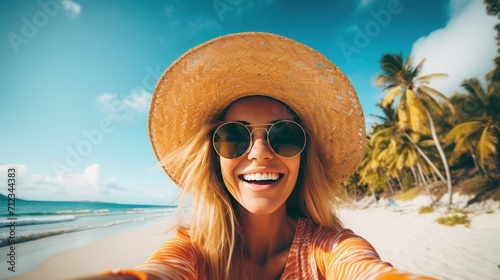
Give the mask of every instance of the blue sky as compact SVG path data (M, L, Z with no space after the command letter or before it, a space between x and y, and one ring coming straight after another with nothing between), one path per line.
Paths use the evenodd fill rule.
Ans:
M481 0L310 0L222 0L218 1L172 0L127 1L115 0L46 0L30 1L0 0L0 62L0 82L4 88L0 105L0 181L6 182L7 168L14 166L17 170L17 194L20 198L43 200L97 200L127 203L170 204L179 191L157 165L150 145L147 129L147 114L154 85L164 70L179 56L190 48L217 36L244 31L261 31L279 34L299 41L321 52L335 63L351 80L360 98L368 126L375 120L369 114L381 114L375 105L384 94L373 85L373 79L379 70L379 60L386 52L414 54L416 62L426 57L424 73L446 73L450 76L431 85L448 95L459 89L460 82L465 78L482 77L493 68L492 60L496 55L493 27L496 18L487 16ZM0 193L7 194L5 185Z

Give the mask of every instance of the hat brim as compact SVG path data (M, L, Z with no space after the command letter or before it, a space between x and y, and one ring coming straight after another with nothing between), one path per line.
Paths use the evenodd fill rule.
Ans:
M186 52L167 69L157 84L153 96L149 116L149 127L150 139L155 153L159 161L193 137L202 125L207 123L234 101L243 97L255 95L263 95L282 101L297 113L310 136L316 139L325 158L333 169L324 172L332 172L339 182L343 181L355 171L364 156L365 144L365 125L363 113L356 93L346 76L330 61L320 53L305 45L281 36L267 33L252 32L227 35L206 42ZM178 180L166 169L167 173L176 184Z

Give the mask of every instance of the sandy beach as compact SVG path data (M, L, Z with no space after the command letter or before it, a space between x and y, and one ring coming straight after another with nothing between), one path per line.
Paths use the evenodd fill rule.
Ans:
M35 279L46 280L71 279L77 277L99 273L106 270L123 267L133 267L143 262L150 256L152 252L171 236L167 231L171 226L171 221L165 220L164 222L144 223L138 229L136 225L133 229L126 231L116 229L117 233L99 239L86 245L76 247L69 244L66 246L75 248L65 250L47 258L31 271L23 273L13 273L4 268L7 273L1 272L1 278L16 280L31 280ZM19 255L26 254L18 263L18 268L22 269L25 266L30 266L30 256L37 255L37 251L45 252L49 255L51 243L62 243L71 242L80 235L74 234L63 238L56 236L23 243L18 246Z
M497 203L485 210L477 210L469 215L472 221L469 227L459 226L449 227L438 224L435 219L443 214L444 208L429 214L418 214L418 205L400 204L397 209L389 207L386 203L380 202L365 209L341 209L340 215L346 226L365 238L376 248L382 259L391 263L400 270L432 276L437 278L454 280L463 279L500 279L500 210ZM104 270L122 267L134 267L147 259L154 249L171 236L171 234L164 234L170 223L154 223L140 228L118 233L98 240L87 245L67 250L50 257L33 270L7 279L17 280L32 279L67 279L99 272ZM9 275L2 272L3 277ZM28 241L25 246L31 246Z
M458 225L450 227L439 224L434 220L443 215L444 208L429 214L418 214L418 207L411 205L402 205L396 210L383 204L379 206L372 206L366 210L342 210L340 214L346 227L353 229L356 233L369 241L376 249L383 260L387 261L400 270L435 277L439 279L462 280L500 279L500 211L497 205L495 210L483 211L478 210L475 214L468 214L472 221L469 227Z

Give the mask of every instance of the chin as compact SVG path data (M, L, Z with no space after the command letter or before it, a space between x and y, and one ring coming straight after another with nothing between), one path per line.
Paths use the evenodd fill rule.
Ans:
M262 203L248 203L244 205L240 203L240 206L247 211L252 214L259 215L270 215L276 212L283 204L281 205L262 205Z

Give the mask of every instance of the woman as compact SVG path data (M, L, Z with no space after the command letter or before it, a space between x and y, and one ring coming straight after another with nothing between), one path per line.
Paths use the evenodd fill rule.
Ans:
M188 224L178 227L176 235L155 252L147 262L133 270L110 271L106 273L111 279L129 279L135 277L139 279L408 279L421 278L397 271L389 264L382 261L369 243L343 227L334 210L344 199L341 183L354 172L364 155L365 131L363 114L355 91L343 73L326 58L309 47L280 36L264 33L240 33L217 38L188 51L169 67L160 80L154 92L149 119L150 136L154 150L162 166L173 181L182 188L183 194L192 196L192 215Z

